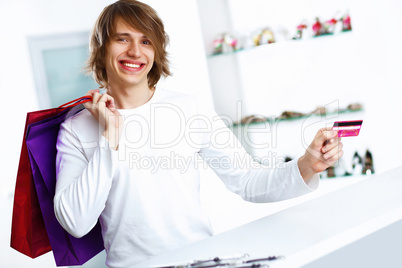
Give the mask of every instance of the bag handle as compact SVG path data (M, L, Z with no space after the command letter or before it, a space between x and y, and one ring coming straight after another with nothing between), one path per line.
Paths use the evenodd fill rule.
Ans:
M63 108L63 110L68 108L76 106L80 104L92 101L92 96L83 96L81 97L76 99L61 105L57 108Z

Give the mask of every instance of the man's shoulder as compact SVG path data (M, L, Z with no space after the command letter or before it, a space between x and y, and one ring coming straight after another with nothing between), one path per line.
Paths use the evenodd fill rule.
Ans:
M92 129L98 129L98 123L96 119L92 116L88 110L85 108L73 115L67 118L62 124L63 127L70 130L77 134L77 133L89 131L87 130Z

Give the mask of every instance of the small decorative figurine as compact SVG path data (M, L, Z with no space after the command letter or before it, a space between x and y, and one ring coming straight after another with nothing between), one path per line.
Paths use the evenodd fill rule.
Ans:
M254 46L259 46L260 44L261 37L261 33L260 31L256 32L258 31L254 32L252 35L252 38Z
M360 103L352 103L347 106L347 110L353 111L357 111L363 109L363 105Z
M374 169L372 153L368 150L366 150L366 153L364 159L364 164L362 174L369 175L374 174Z
M214 49L213 54L217 54L233 52L233 51L237 50L237 39L235 38L231 35L227 33L224 33L214 39L213 43L213 47Z
M313 35L315 37L320 36L324 34L324 28L322 24L319 19L320 18L316 18L316 20L314 24L312 25Z
M234 51L237 50L237 39L231 35L227 33L223 34L224 44L226 44L228 52Z
M262 30L254 33L252 36L254 46L256 46L273 43L275 42L275 40L273 32L269 27L267 27Z
M333 18L329 20L324 23L324 30L325 34L333 34L335 30L336 25L338 21L334 18Z
M352 29L351 23L351 19L348 13L340 19L342 22L342 31L351 31Z
M267 120L269 119L261 115L251 115L249 116L243 117L240 122L241 123L234 123L237 124L242 124L259 123L269 121Z
M307 28L307 27L306 23L302 22L304 23L299 24L297 27L296 35L293 38L293 40L298 40L303 38L303 34Z
M309 114L323 115L326 115L327 114L327 110L325 106L319 106L314 110Z
M275 42L274 35L271 29L267 27L268 28L264 28L261 33L260 36L259 44L261 45L266 44L270 44Z
M362 174L363 170L363 164L362 159L358 153L357 151L356 151L353 156L352 163L352 169L353 169L352 173L353 175L357 175Z
M222 36L217 37L219 38L214 39L213 43L213 47L214 49L213 54L219 54L223 52L223 44L224 40L223 40Z
M294 111L290 111L286 110L287 111L283 111L281 115L276 119L278 119L283 120L281 119L286 119L299 118L305 116L306 114L299 112Z

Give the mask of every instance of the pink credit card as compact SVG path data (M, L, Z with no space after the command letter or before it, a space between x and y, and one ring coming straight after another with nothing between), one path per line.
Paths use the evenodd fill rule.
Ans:
M363 120L356 120L352 121L338 121L334 123L332 130L334 130L338 131L338 137L345 137L354 136L358 136L363 122Z

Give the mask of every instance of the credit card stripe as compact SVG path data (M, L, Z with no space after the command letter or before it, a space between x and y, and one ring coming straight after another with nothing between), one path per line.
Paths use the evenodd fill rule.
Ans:
M362 127L360 126L337 126L339 127L335 126L334 125L333 130L345 130L350 129L348 130L355 129L359 129Z
M364 121L360 120L358 121L346 121L336 122L334 123L334 127L339 126L353 126L362 125L362 122Z

